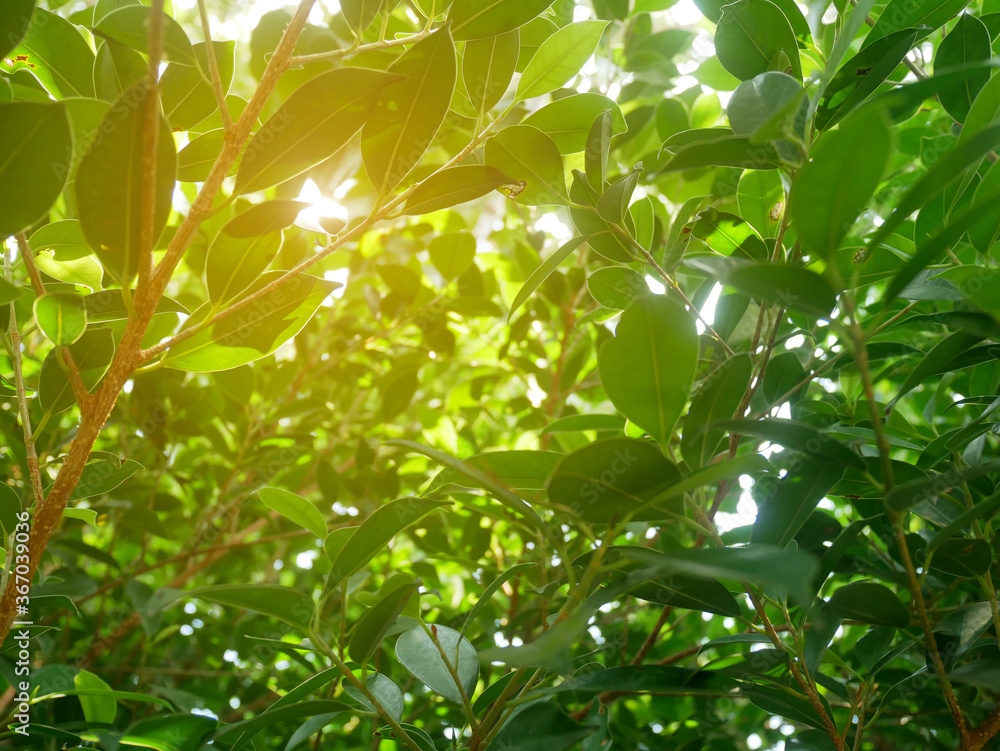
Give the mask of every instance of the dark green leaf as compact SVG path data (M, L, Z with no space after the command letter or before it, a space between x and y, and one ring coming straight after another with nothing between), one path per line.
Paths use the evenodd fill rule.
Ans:
M0 182L9 188L0 206L0 238L23 231L46 214L61 192L69 170L70 154L73 145L70 127L65 108L61 105L30 102L0 103L0 130L3 134L0 144Z
M734 433L754 436L782 446L789 450L819 456L859 469L866 468L862 458L815 426L798 421L779 419L751 420L739 419L721 421L710 426L724 429Z
M838 588L827 602L827 610L840 617L858 620L867 623L901 629L908 627L910 620L909 612L892 590L883 585L872 582L854 582Z
M371 560L397 534L415 523L427 514L437 509L450 505L446 502L424 500L417 498L403 498L379 506L348 538L333 563L328 584L328 589L357 572Z
M757 479L754 486L754 499L759 509L751 538L753 542L784 546L791 542L819 503L844 475L845 467L822 458L809 458L779 478L766 476Z
M789 212L806 249L822 258L829 258L839 246L858 217L868 204L880 181L891 150L891 138L881 113L875 109L855 116L821 139L812 153L812 159L801 171L790 199Z
M682 423L681 453L689 467L697 469L708 466L715 455L724 436L724 431L720 429L704 430L705 426L732 417L735 413L751 380L753 367L750 356L744 352L727 359L705 377L692 398L690 407Z
M597 523L619 522L635 513L640 505L680 481L680 472L652 443L625 438L616 438L595 442L567 456L556 466L547 482L549 501L566 507L573 516ZM636 514L636 518L646 520L664 518L664 513L656 508Z

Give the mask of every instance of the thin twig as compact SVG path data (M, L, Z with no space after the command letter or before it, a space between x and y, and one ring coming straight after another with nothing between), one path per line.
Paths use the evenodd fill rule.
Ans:
M313 62L337 60L347 56L369 51L381 50L418 42L431 34L431 30L423 30L419 32L392 40L375 42L363 45L355 45L340 49L300 56L293 56L289 61L289 67L299 67Z
M205 0L198 0L199 9L211 78L212 88L223 120L225 131L229 131L233 126L233 121L226 105L225 94L222 85L221 77L210 30L210 25Z
M9 334L11 343L10 352L15 378L15 386L25 445L26 462L36 508L40 507L44 501L38 458L32 432L29 405L27 400L23 377L20 333L17 325L15 305L12 301L9 305ZM11 282L12 276L10 250L4 247L4 262L6 279Z

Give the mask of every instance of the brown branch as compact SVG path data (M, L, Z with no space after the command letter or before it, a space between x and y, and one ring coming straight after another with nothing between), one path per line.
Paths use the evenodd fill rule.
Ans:
M57 528L68 500L78 482L91 451L126 382L138 365L142 339L158 303L174 270L211 206L228 170L250 133L250 129L285 68L315 0L302 0L263 76L261 82L236 126L228 133L225 144L191 209L173 237L162 262L154 269L144 299L135 317L129 318L119 346L101 386L87 409L81 412L81 422L47 498L40 504L33 523L29 543L29 578L33 578L49 541ZM16 578L10 578L0 601L0 644L8 635L15 616Z

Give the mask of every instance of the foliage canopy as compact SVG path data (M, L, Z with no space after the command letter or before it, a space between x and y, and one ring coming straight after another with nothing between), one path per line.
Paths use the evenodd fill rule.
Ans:
M271 10L218 2L1 0L0 14L0 238L5 240L0 359L0 518L6 551L0 612L3 742L12 748L291 749L519 750L997 748L1000 719L1000 614L996 591L1000 381L1000 75L995 75L1000 19L998 0L815 0L339 0Z

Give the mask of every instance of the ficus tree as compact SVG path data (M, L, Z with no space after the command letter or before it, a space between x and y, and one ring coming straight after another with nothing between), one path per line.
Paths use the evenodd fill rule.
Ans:
M3 240L0 507L5 553L0 614L3 743L14 748L523 750L988 748L1000 748L1000 621L996 585L1000 402L1000 96L998 0L816 0L332 0L270 10L218 2L3 0L0 5L0 236Z

